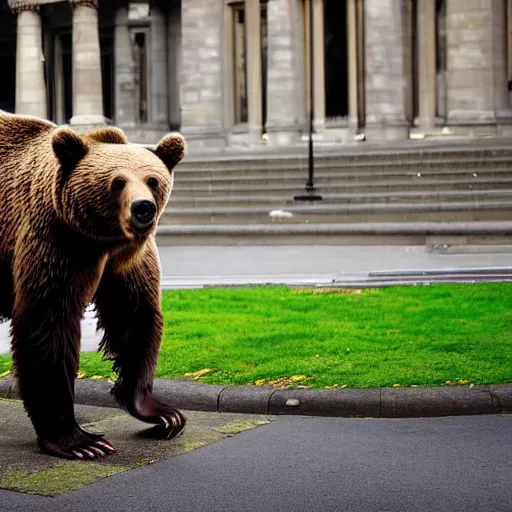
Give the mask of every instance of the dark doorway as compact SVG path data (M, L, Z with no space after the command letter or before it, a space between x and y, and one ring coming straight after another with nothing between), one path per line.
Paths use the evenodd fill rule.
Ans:
M114 67L114 55L113 48L114 44L113 35L113 31L111 30L100 33L101 62L102 82L103 110L103 115L108 119L113 119L113 109Z
M349 113L348 80L348 55L347 32L347 9L346 0L324 0L324 43L325 65L325 110L327 119L347 117Z
M0 81L0 109L10 112L15 112L16 74L16 17L12 14L6 1L2 0L0 3L0 69L2 69L2 78Z
M406 41L405 50L407 54L407 61L406 65L408 85L407 90L407 119L410 126L414 126L416 120L419 115L419 93L418 70L418 23L417 4L416 0L408 0L405 5L406 11Z
M262 91L261 103L262 107L262 127L263 132L266 132L267 111L267 76L268 54L268 26L267 3L262 1L261 6L261 71L262 75L261 79Z
M73 114L73 101L72 78L72 34L70 33L60 34L61 52L60 59L61 57L62 81L62 92L61 101L63 101L64 116L65 122L69 122Z

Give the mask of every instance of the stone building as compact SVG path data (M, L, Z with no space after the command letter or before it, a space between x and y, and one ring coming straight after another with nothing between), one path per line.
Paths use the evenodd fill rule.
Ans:
M416 136L512 136L512 0L152 0L0 0L0 108L44 117L82 129L110 122L122 127L135 142L154 142L168 129L180 129L192 147L290 145L299 142L307 132L310 103L310 39L313 35L313 106L316 138L339 145L363 134L367 140L398 140Z

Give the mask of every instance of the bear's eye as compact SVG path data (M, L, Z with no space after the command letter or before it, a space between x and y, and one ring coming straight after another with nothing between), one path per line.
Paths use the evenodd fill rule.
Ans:
M154 190L157 190L159 186L159 182L156 177L151 177L147 179L147 182L148 186Z
M126 180L122 178L115 178L112 182L111 188L112 192L117 193L122 191L126 184Z

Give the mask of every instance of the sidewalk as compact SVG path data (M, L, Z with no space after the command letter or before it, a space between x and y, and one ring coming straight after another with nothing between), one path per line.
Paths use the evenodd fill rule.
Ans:
M150 426L134 419L117 408L85 406L81 405L76 407L77 421L90 431L105 433L107 439L115 445L118 451L115 455L91 462L69 461L41 454L37 448L35 433L21 402L0 399L0 445L2 449L0 460L0 488L18 491L25 493L52 496L72 491L105 478L142 466L173 457L222 440L244 431L268 424L272 418L268 416L244 415L240 414L222 415L200 412L187 412L188 422L186 430L181 436L171 441L154 438ZM5 510L0 503L0 510Z

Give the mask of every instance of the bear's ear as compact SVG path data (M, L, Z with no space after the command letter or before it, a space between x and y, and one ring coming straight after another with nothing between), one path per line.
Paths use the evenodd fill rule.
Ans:
M186 144L182 135L176 132L174 132L163 137L158 144L154 152L165 164L170 171L179 163L185 154Z
M86 134L86 138L96 142L104 143L117 144L128 144L129 142L126 136L122 130L116 127L104 127L91 132Z
M67 169L73 169L86 154L88 150L87 145L77 132L67 127L61 127L55 131L52 137L52 147L55 155L63 167Z

